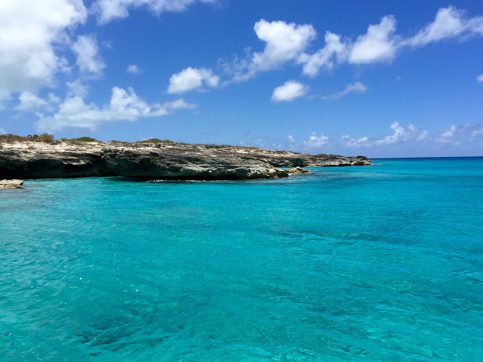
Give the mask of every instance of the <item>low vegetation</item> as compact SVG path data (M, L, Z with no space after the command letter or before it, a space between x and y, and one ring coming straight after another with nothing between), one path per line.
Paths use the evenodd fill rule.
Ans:
M62 142L70 144L79 145L97 142L104 142L91 137L86 136L75 138L63 138L57 139L52 135L44 133L45 134L21 136L13 134L6 134L0 135L0 143L23 142L41 142L55 144ZM186 143L173 141L168 139L151 138L135 142L130 142L115 140L108 141L111 144L121 146L127 146L135 144L140 145L149 144L153 144L160 148L163 145L186 145ZM221 144L199 144L198 146L209 148L223 148L232 147L250 150L257 150L260 148L247 146L232 146Z
M70 138L72 139L65 138L61 138L61 141L68 142L81 142L79 143L86 142L100 142L96 139L91 137L80 137L78 138Z
M0 135L0 142L34 142L55 143L56 141L54 135L46 134L34 135L20 136L12 134L3 134L5 135Z
M150 138L152 139L148 139L136 142L137 143L147 143L164 144L176 144L176 142L172 141L172 140L155 138Z
M73 144L80 144L96 142L103 142L91 137L86 136L75 138L64 138L56 139L53 135L45 134L21 136L13 134L0 134L0 143L19 142L43 142L52 144L61 142ZM166 139L152 138L144 140L135 142L134 143L140 144L147 144L149 143L154 144L177 144L177 142ZM113 144L128 145L133 143L130 142L116 140L113 140L109 142Z
M80 137L78 138L70 138L72 139L66 138L61 138L60 141L71 144L75 144L77 145L87 143L98 142L102 142L92 137Z

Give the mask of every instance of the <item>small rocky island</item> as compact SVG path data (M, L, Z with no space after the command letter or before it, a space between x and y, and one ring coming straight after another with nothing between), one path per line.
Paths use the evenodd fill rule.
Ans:
M116 176L145 179L184 180L235 180L285 178L291 173L305 173L303 167L312 166L357 166L370 165L371 161L365 157L348 157L325 154L309 154L284 151L273 151L253 147L191 144L178 143L155 139L132 143L115 141L103 142L88 138L54 140L50 135L22 137L11 135L0 136L0 179L65 178L73 177Z

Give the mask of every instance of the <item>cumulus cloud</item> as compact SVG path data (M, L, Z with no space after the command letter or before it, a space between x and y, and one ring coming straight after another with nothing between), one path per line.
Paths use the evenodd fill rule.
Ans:
M66 83L68 90L68 95L70 96L75 95L79 96L84 97L87 95L88 91L88 86L78 79L70 82L66 82Z
M86 103L82 96L76 95L69 96L60 104L56 113L48 116L41 116L36 125L40 131L57 131L64 128L79 128L94 129L99 125L103 123L119 121L136 121L143 118L147 118L164 116L169 114L176 110L183 109L190 109L195 107L181 99L161 104L149 104L137 96L133 89L125 89L114 86L109 104L99 107L92 103Z
M40 97L36 94L31 92L25 91L19 94L19 103L15 109L21 111L34 111L44 109L51 109L53 105L60 102L60 100L57 96L50 92L46 99Z
M417 128L411 123L406 129L397 122L393 122L390 126L392 130L392 134L387 135L380 138L372 139L366 136L358 138L352 137L348 135L341 136L341 144L346 147L360 147L381 146L385 146L403 142L414 141L419 142L427 138L428 134L427 130Z
M397 46L396 40L394 36L394 33L396 29L396 19L392 16L384 16L379 24L371 25L369 26L366 34L358 37L355 43L352 47L349 57L349 63L364 64L385 61L389 61L394 58Z
M453 142L454 140L454 138L458 129L457 129L456 125L452 124L454 125L450 125L448 128L441 132L440 136L438 137L437 141L442 142Z
M135 64L131 64L126 68L126 72L132 74L141 74L143 71L144 70L137 65Z
M461 124L460 125L452 124L440 132L435 140L437 142L445 145L454 146L467 145L473 142L477 142L481 145L481 139L483 136L483 126L480 124Z
M346 57L348 49L348 45L343 43L340 36L330 32L326 32L325 37L325 46L313 54L311 55L304 53L299 57L298 61L303 64L303 73L312 77L318 74L320 69L323 68L330 70L334 65L337 61L339 63L344 61Z
M6 134L6 131L2 128L0 128L0 135L5 134Z
M105 67L104 63L100 57L98 48L97 41L94 36L81 35L77 39L72 46L72 49L75 53L77 57L77 64L80 70L84 72L87 72L98 75L102 73L102 71Z
M396 19L392 16L386 16L381 19L380 23L369 26L366 33L359 36L354 42L349 39L343 40L341 36L337 34L327 31L325 35L325 46L312 54L303 53L297 58L297 62L303 64L303 74L313 77L318 74L321 69L331 70L335 64L339 64L348 62L355 64L365 64L392 60L396 53L398 46L398 37L395 36L396 24Z
M19 96L19 103L16 109L24 111L28 110L32 110L44 107L47 103L47 101L41 98L35 94L27 91L23 92L21 92Z
M409 140L421 141L425 139L428 135L428 131L424 130L420 130L416 128L413 124L409 124L407 128L402 127L398 122L393 122L390 127L392 129L393 133L382 138L374 141L374 145L378 146L381 145L389 145L400 142L411 141Z
M93 11L97 14L99 22L103 24L107 23L113 20L128 17L130 8L144 8L158 15L164 12L179 12L187 9L191 5L198 3L215 3L217 0L96 0L93 5Z
M224 64L225 72L232 76L233 81L244 81L249 79L261 72L276 69L288 62L297 60L303 53L311 42L316 36L316 30L310 25L306 24L300 25L293 23L289 23L282 21L274 21L270 22L263 19L255 23L254 30L258 38L265 43L264 51L258 52L248 52L246 59L236 59L232 64Z
M305 95L307 91L307 87L301 83L296 81L287 81L282 85L275 88L272 94L272 100L275 102L290 102L297 98L301 97Z
M406 127L401 126L397 121L391 124L392 133L383 137L375 138L370 138L366 136L357 138L346 135L342 136L340 140L342 146L352 148L358 148L381 147L405 143L412 147L421 142L430 143L435 147L458 147L462 145L480 145L483 137L483 126L480 124L463 124L459 125L453 124L442 130L431 134L425 129L420 129L411 124Z
M360 82L356 82L350 84L346 86L346 88L339 92L325 96L320 97L324 100L338 100L350 94L351 93L364 93L367 91L367 87L362 83Z
M216 75L210 70L205 68L196 68L188 67L180 72L172 75L169 80L168 93L174 94L187 92L193 90L198 89L204 86L209 87L215 87L219 85L220 78Z
M299 25L292 23L288 23L281 21L275 21L269 22L265 20L260 20L255 24L254 29L256 34L259 39L266 43L265 48L262 52L258 52L253 54L251 67L253 71L257 71L271 69L275 68L291 60L295 60L305 50L308 45L316 36L316 32L312 26L307 24Z
M372 143L368 137L366 136L358 138L352 137L348 135L343 135L341 138L341 144L346 147L366 147L371 145Z
M466 39L472 36L483 36L483 16L467 17L464 11L451 7L438 9L433 21L428 24L411 36L405 36L401 34L396 34L396 19L393 15L384 16L378 24L369 25L366 33L359 36L354 40L326 31L324 47L311 54L303 52L298 59L298 63L303 64L303 73L309 76L316 76L321 69L330 70L337 64L349 63L354 64L367 64L383 62L388 62L394 59L400 50L419 47L446 39Z
M304 146L308 148L320 148L324 146L328 143L329 139L329 137L323 134L318 135L314 132L312 132L308 139L304 141Z
M483 83L483 74L480 75L476 78L477 82Z
M404 43L404 45L419 46L423 46L433 42L440 41L444 39L478 34L483 36L483 17L466 18L463 11L452 7L438 9L434 20L422 29L414 36L408 39Z
M41 1L21 0L1 0L0 5L0 22L1 26L0 39L0 94L8 94L16 92L31 91L43 86L52 84L54 75L65 66L66 60L57 54L54 48L63 42L65 32L86 20L87 12L81 0L45 0Z

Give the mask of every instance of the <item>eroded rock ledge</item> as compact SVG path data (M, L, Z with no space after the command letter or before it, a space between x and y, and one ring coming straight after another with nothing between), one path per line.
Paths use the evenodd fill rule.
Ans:
M287 177L289 173L280 167L335 166L347 166L370 165L371 161L364 157L347 157L323 154L315 155L283 151L272 151L249 147L202 145L170 143L81 142L77 143L67 142L6 142L0 143L0 179L23 178L53 178L107 176L120 176L153 179L196 180L231 180L276 178Z

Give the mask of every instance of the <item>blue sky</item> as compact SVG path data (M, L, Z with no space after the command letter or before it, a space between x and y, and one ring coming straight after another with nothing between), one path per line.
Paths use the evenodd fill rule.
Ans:
M483 3L474 1L381 1L155 0L46 0L35 2L28 0L3 0L0 5L0 132L23 134L48 132L60 137L92 136L104 140L137 140L154 137L190 142L240 144L314 152L367 155L373 157L483 155Z

